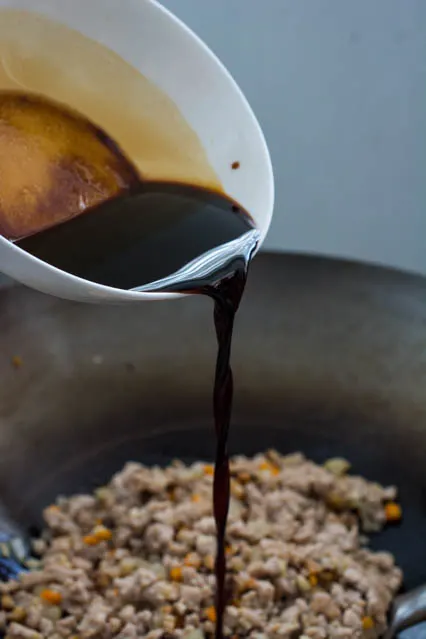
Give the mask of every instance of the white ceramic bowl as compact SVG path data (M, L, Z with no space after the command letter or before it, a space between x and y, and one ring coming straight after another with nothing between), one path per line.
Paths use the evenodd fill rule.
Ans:
M266 235L273 212L274 188L270 156L260 127L245 97L223 65L201 40L180 21L154 0L57 0L0 0L0 24L5 24L1 12L13 13L21 10L39 14L41 22L31 23L38 16L12 15L11 26L0 30L0 52L6 61L1 38L16 29L15 42L22 29L31 32L24 34L22 46L43 47L43 41L48 43L47 65L51 59L61 65L60 49L63 38L58 31L43 33L43 20L48 19L51 30L53 20L116 53L169 97L198 138L206 154L208 163L227 194L239 201L252 215L261 233L261 243ZM38 290L61 297L82 301L103 302L120 302L161 299L178 295L125 291L92 283L61 271L29 255L4 238L0 236L0 271ZM68 61L62 66L50 94L61 99L68 81L72 84L86 66L77 38L63 59ZM108 91L120 99L120 78L111 77ZM37 56L24 50L19 69L23 70ZM41 72L28 69L29 85L37 74L43 76L43 65L41 61ZM108 80L109 58L102 61L102 73ZM99 113L103 114L107 103L99 98ZM238 170L232 169L231 164L237 160L240 164ZM108 132L114 139L115 131L110 128ZM41 79L38 89L44 91ZM174 120L170 114L166 119ZM95 116L95 122L102 125Z

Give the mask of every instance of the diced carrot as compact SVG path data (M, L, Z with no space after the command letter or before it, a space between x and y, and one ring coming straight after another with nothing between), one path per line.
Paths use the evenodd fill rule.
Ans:
M191 501L195 503L197 503L201 500L201 496L198 494L194 493L191 497Z
M96 535L91 534L83 537L83 541L86 545L90 546L94 546L98 544L100 541Z
M99 542L102 541L107 541L111 540L112 536L112 531L104 526L98 526L94 529L93 534L97 539Z
M364 630L368 630L374 628L374 621L372 617L370 616L364 616L362 619L362 625Z
M394 502L390 502L385 505L385 513L386 521L390 522L394 522L399 521L402 517L402 510L400 505Z
M216 621L217 616L216 615L216 610L214 606L211 606L205 609L205 615L207 618L207 619L213 623L217 622Z
M318 584L318 578L316 574L315 573L311 573L308 578L309 582L312 587L316 587Z
M87 535L83 537L83 541L86 545L93 546L97 545L103 541L110 541L112 537L112 531L104 526L96 526L91 534Z
M182 568L179 566L175 566L170 569L170 580L178 582L182 581Z
M204 466L204 474L210 476L214 475L214 466L208 464Z
M59 605L62 601L62 597L61 593L58 592L50 589L43 589L40 594L40 598L45 602L51 605Z
M265 461L260 464L259 469L259 470L264 471L269 471L272 475L276 476L280 473L280 469L276 466L270 462L266 461Z

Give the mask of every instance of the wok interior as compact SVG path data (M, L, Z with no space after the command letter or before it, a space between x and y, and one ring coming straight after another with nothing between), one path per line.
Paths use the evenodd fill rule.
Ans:
M282 452L300 450L317 462L338 454L353 462L353 471L380 482L398 485L404 514L403 523L371 538L373 546L391 551L404 571L407 589L426 582L426 479L424 469L426 445L426 280L378 268L307 257L260 255L255 261L236 327L233 359L235 379L235 403L230 452L252 454L274 446ZM92 306L61 301L15 285L0 291L0 369L3 375L0 390L0 496L5 524L25 528L40 524L40 511L59 494L87 491L104 482L129 459L162 464L176 457L185 460L212 459L214 444L211 411L211 399L215 352L211 302L198 298L128 307Z

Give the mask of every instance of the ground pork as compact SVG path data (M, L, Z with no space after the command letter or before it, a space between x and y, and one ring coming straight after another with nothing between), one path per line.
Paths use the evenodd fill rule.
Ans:
M94 495L63 496L45 510L46 530L33 545L40 558L38 567L33 560L31 572L21 574L19 580L0 584L0 631L9 639L201 639L212 636L215 624L214 591L215 528L212 513L213 466L199 462L188 466L175 462L163 470L130 462ZM386 628L386 612L401 583L401 573L390 554L369 551L363 531L380 530L388 519L398 519L399 507L395 502L396 491L348 474L348 464L343 460L330 460L322 467L297 454L285 457L273 451L252 458L236 457L231 462L231 503L227 537L227 550L229 603L225 618L225 636L235 638L268 639L348 639L380 637Z

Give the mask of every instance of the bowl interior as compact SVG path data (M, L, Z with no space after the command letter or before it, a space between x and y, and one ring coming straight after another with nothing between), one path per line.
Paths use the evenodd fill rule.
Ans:
M0 85L17 73L22 84L74 106L100 126L105 125L110 136L118 141L135 162L144 154L151 158L146 170L154 177L167 179L171 171L173 178L220 184L230 196L237 200L252 214L264 237L269 226L273 203L273 181L270 159L263 135L255 117L243 95L227 71L206 45L181 22L159 4L150 0L124 0L118 4L112 0L76 0L72 3L62 0L0 0L3 26L0 30L0 46L6 49L6 68L0 74ZM143 148L132 147L132 137L138 136L138 128L155 128L162 134L152 137L145 135ZM129 132L123 133L123 123L118 123L121 108L123 119L132 122ZM134 116L139 109L150 122ZM117 104L115 120L111 114L113 102ZM189 130L184 132L181 117ZM153 145L157 147L156 155L152 150ZM188 165L183 171L179 165Z

